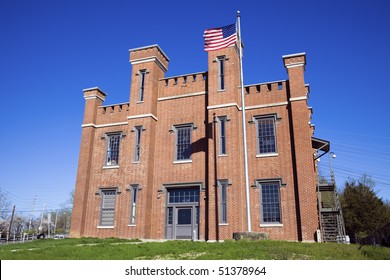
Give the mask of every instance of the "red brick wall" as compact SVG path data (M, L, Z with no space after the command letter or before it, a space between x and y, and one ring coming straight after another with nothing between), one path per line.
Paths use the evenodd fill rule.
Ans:
M94 147L95 129L91 124L95 123L96 119L97 109L105 99L105 93L96 88L84 90L84 97L86 101L85 105L83 125L89 126L83 128L82 132L78 167L78 171L76 181L76 187L74 197L74 208L72 213L71 232L71 236L80 237L84 235L84 226L86 218L89 215L87 205L90 183L91 168L93 147Z
M73 237L85 236L163 239L165 235L165 202L164 184L201 183L199 239L208 240L231 239L234 232L247 231L246 194L245 190L240 89L239 60L235 47L208 53L208 72L164 78L164 72L168 66L168 59L158 46L130 51L130 60L133 64L131 86L130 102L118 105L100 107L101 99L87 99L84 124L95 124L83 128L71 231ZM305 54L283 57L289 76L288 80L245 87L248 157L252 232L268 232L271 239L312 241L318 225L316 190L316 181L311 144L310 112L307 105L307 89L304 83ZM286 185L281 187L282 225L265 227L260 224L260 192L254 180L281 178ZM255 115L276 114L278 119L276 123L277 155L266 157L256 157L256 125L251 122ZM173 125L192 123L196 129L192 130L192 163L174 163L175 136ZM119 192L116 203L114 228L98 228L101 196L97 194L101 188L116 187ZM120 131L125 135L121 140L119 168L103 169L106 149L105 133ZM227 224L219 225L219 197L216 183L217 179L229 179L227 206ZM228 120L226 128L227 156L218 156L219 146L217 124L214 119L219 116L227 116ZM138 184L143 188L138 192L136 226L129 226L130 212L130 193L127 189L130 184ZM214 59L221 55L226 55L225 67L226 89L218 92L218 66ZM140 125L144 128L141 138L141 161L133 163L135 133L131 130ZM147 69L144 102L138 103L138 76L134 75L141 69Z

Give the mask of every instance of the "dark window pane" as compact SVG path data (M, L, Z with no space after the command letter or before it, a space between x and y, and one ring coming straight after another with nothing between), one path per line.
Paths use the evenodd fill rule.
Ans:
M134 156L134 161L140 161L140 159L141 135L142 127L138 126L139 127L135 127L135 139Z
M219 189L219 193L220 213L220 223L227 223L227 193L228 181L226 180L222 180L218 182Z
M121 135L119 134L116 134L112 135L108 135L107 142L107 150L106 161L106 165L118 165L119 163L119 155L120 139Z
M178 211L177 224L181 225L185 225L192 224L192 210L191 208L187 208L185 209L178 209Z
M199 190L197 189L173 189L169 191L169 203L182 203L195 202L199 202Z
M167 220L167 224L171 225L173 222L173 209L171 206L169 209L168 207Z
M143 70L139 72L140 78L139 90L138 101L140 102L144 101L144 92L145 78L146 72L147 71Z
M279 184L275 183L270 183L266 184L261 184L262 204L262 221L266 223L281 222L280 203L279 188Z
M191 127L179 127L181 128L177 128L177 134L176 143L177 147L176 156L176 160L183 160L190 159L191 157Z
M258 142L259 152L260 154L267 153L275 153L276 151L275 131L274 126L274 119L272 118L269 118L265 119L259 119L257 120L258 124Z
M219 119L219 124L220 144L220 154L226 154L226 117L222 117L220 118Z

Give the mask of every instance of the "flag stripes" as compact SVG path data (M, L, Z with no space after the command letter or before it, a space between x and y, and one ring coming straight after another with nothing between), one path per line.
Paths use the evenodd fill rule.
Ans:
M231 25L223 26L224 27L206 29L204 32L204 50L206 51L210 51L222 49L230 46L234 45L237 40L236 24L231 24Z

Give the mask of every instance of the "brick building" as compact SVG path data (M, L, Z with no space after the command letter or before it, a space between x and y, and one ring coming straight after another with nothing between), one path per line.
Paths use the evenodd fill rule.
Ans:
M171 77L163 77L168 68L169 58L157 44L129 50L132 67L129 102L112 105L102 105L107 95L98 88L84 89L85 108L71 228L71 237L118 237L123 238L216 240L231 239L235 232L248 231L242 131L242 117L239 58L236 46L208 52L208 71ZM314 128L310 123L312 111L308 104L308 86L304 81L306 58L304 53L282 56L289 79L245 86L246 130L247 134L249 189L249 209L252 231L268 233L270 239L313 241L319 225L319 218L317 202L317 173L313 154L327 142L313 137Z

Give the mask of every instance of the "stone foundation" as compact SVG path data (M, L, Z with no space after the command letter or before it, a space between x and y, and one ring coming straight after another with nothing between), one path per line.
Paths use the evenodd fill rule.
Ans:
M268 233L250 232L236 232L234 233L233 234L233 239L237 241L238 240L269 240Z

